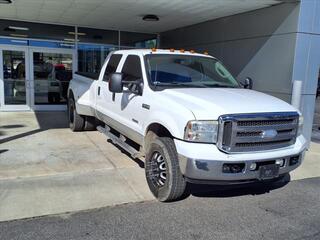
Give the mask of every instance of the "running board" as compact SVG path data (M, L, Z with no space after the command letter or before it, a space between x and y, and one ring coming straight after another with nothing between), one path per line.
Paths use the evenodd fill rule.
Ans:
M120 133L120 137L118 137L112 133L111 134L110 129L107 125L105 128L100 126L98 126L97 129L100 133L102 133L108 137L114 144L119 146L131 155L132 158L138 158L143 156L143 154L139 151L134 148L125 142L126 138L122 135Z

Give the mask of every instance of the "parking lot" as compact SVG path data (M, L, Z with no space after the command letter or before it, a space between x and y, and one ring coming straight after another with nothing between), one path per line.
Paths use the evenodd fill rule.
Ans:
M2 112L0 118L0 221L4 221L55 214L59 214L135 202L153 201L154 199L147 186L144 175L144 166L143 159L133 159L120 149L108 141L103 135L96 131L74 133L69 130L65 112L39 112L35 113L29 112ZM302 166L290 175L292 181L319 177L320 143L312 143ZM201 187L202 191L213 191L211 186L205 188ZM209 194L211 201L215 201L218 196ZM223 194L224 189L220 189L218 193Z

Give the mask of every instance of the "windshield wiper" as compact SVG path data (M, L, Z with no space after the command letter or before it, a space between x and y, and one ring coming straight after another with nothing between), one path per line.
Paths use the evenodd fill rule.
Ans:
M192 83L184 82L161 82L157 81L152 83L156 86L177 86L194 87L198 87L205 88L205 87L202 83L201 85Z
M202 84L209 87L213 87L226 88L237 88L234 86L220 84L215 84L217 83L213 84L204 83Z

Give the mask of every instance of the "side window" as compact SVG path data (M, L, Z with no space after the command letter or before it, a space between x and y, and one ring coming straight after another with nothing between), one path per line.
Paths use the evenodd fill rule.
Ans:
M142 79L142 75L141 64L139 56L133 55L129 55L126 60L122 69L123 77L125 81L134 81Z
M109 78L111 74L116 72L117 67L122 57L122 55L120 54L113 54L110 58L107 65L104 75L103 81L107 81L108 83L109 79Z

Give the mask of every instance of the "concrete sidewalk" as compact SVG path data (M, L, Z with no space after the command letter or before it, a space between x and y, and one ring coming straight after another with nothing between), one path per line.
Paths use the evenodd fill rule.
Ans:
M96 131L73 133L68 128L66 114L62 112L53 112L49 113L41 112L36 113L26 112L10 113L0 112L0 221L17 219L84 210L125 203L152 200L154 199L149 190L145 180L143 164L143 160L133 160L107 140L103 135ZM320 176L320 144L313 143L304 163L298 170L292 173L292 180Z
M35 113L28 112L14 113L2 113L0 115L0 221L83 210L124 203L150 200L154 199L147 186L144 174L143 161L132 159L108 141L103 135L96 131L73 133L68 128L66 114L62 112L47 113L43 112Z

